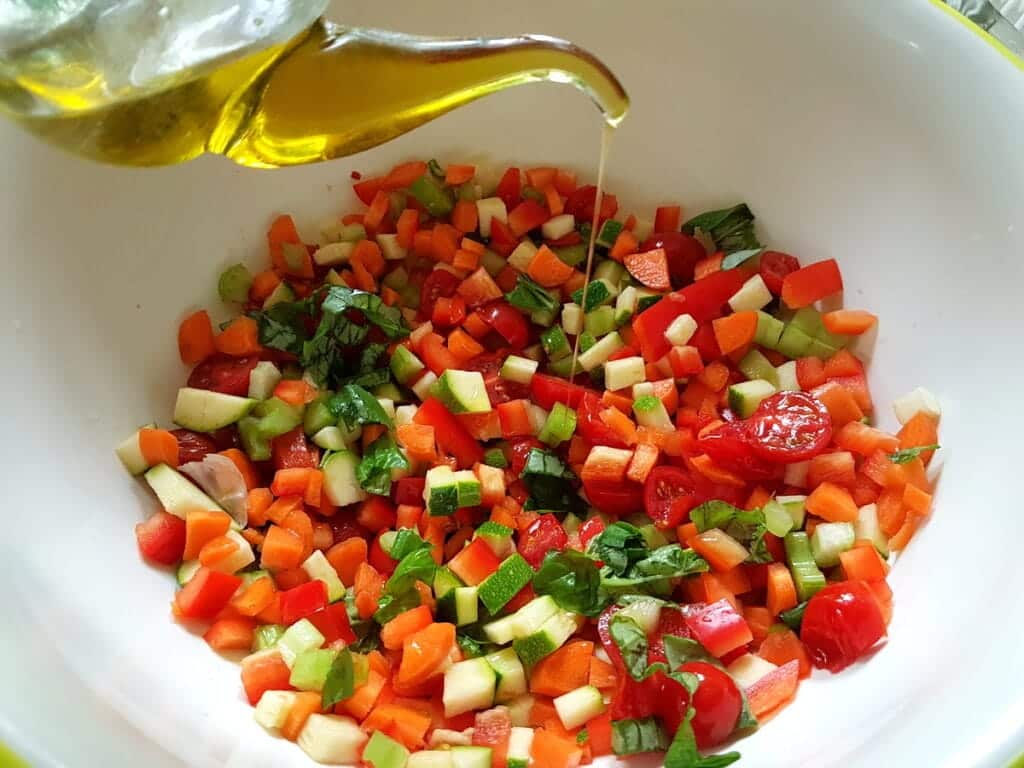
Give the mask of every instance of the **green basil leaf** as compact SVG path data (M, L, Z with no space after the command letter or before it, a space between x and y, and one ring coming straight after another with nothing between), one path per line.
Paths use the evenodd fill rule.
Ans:
M533 579L533 588L537 595L549 594L562 609L592 617L597 616L608 602L601 592L601 576L598 568L592 559L583 553L572 550L549 553Z
M648 664L648 644L646 634L636 621L630 617L618 613L613 615L609 623L609 634L621 653L624 665L632 678L638 681L644 679Z
M754 232L754 215L746 204L741 203L731 208L711 211L698 215L682 225L682 232L692 235L699 228L710 236L718 249L728 254L737 251L761 247Z
M357 468L357 478L361 487L369 493L384 496L390 493L392 482L392 469L409 469L409 462L390 435L386 433L380 437L370 445L364 454Z
M668 745L668 740L658 720L652 717L640 719L617 720L612 722L612 750L618 756L665 750Z
M736 752L715 755L701 756L697 748L695 736L691 723L692 709L690 716L686 717L680 725L666 753L664 763L665 768L723 768L739 760L741 756Z
M582 503L572 486L575 475L555 453L534 447L529 453L525 464L520 476L530 493L526 509L569 511L582 507Z
M328 712L337 703L352 696L354 688L354 670L351 652L346 648L340 651L332 664L324 683L322 691L322 708Z
M345 384L337 393L327 400L326 406L332 415L338 418L343 419L347 427L351 430L358 426L369 424L380 424L390 428L393 424L392 420L384 410L377 399L371 393L361 386L354 384Z
M560 305L558 298L525 275L519 275L514 289L505 295L506 300L515 307L522 309L529 313L538 312L554 312Z
M765 249L763 247L740 250L732 252L723 258L720 269L724 270L732 269L739 266L745 262L763 253Z
M603 562L606 570L611 574L624 577L633 564L647 557L650 552L639 529L629 523L618 521L608 526L596 537L591 542L588 548L595 558Z
M399 594L411 590L415 591L415 581L421 581L430 584L433 579L436 568L430 549L417 549L406 555L399 563L394 572L385 585L385 594Z
M930 445L920 446L900 450L894 453L889 455L889 459L896 464L905 464L920 456L921 453L939 449L941 445L935 444Z
M419 535L414 529L408 528L401 528L398 531L392 544L389 554L392 559L400 561L409 554L419 549L430 549L431 545L422 538Z
M385 594L379 599L377 611L373 614L373 619L382 626L390 621L403 612L413 609L421 604L419 593L414 588L398 594Z
M306 319L311 316L311 304L307 300L298 302L280 302L265 310L250 312L249 316L255 320L257 324L259 341L262 346L298 355L302 355L303 345L307 340Z
M749 562L758 563L765 563L774 561L763 539L768 529L762 509L744 510L720 500L711 500L700 505L691 511L690 517L701 533L716 527L746 546L750 552Z

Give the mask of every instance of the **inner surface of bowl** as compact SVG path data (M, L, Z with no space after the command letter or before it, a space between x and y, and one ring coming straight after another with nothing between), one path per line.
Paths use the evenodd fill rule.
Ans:
M762 240L807 262L835 256L844 270L847 306L870 309L882 317L870 374L881 425L892 428L891 399L921 384L938 393L943 405L943 460L934 517L899 560L891 577L896 605L890 640L873 658L835 677L820 672L802 686L796 703L739 747L748 766L999 765L1019 742L1024 658L1015 640L1024 624L1021 593L1008 590L1023 526L1010 486L1020 427L1019 295L1024 156L1019 150L1024 76L935 7L911 2L750 4L731 0L613 4L521 2L507 8L441 1L404 7L399 22L379 3L347 1L330 15L347 23L447 35L541 32L570 38L602 56L629 89L634 108L611 146L607 185L626 210L651 211L656 204L681 202L689 213L745 200L757 214ZM173 336L180 318L199 305L224 320L214 282L230 262L265 263L265 228L274 213L291 212L310 241L320 220L353 208L349 171L378 172L411 157L490 164L562 164L593 180L600 135L598 116L586 98L563 86L522 87L468 106L375 151L315 167L258 173L210 157L179 167L142 171L95 166L56 152L6 125L0 126L8 170L2 211L7 277L1 285L8 435L0 450L8 501L0 547L0 576L8 588L6 630L0 634L0 736L38 765L257 766L309 764L296 747L261 732L241 694L237 668L170 620L173 579L140 561L131 529L156 507L148 492L125 475L111 448L140 423L169 421L174 392L185 380Z

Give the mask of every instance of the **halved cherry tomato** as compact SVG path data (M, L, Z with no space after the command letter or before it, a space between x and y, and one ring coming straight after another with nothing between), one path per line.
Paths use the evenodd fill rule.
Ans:
M272 457L275 469L300 468L317 468L319 461L319 450L308 442L301 426L299 426L289 432L273 439L271 443Z
M585 392L579 404L577 413L578 417L577 429L579 434L585 438L592 444L620 448L628 447L621 437L600 418L600 412L605 409L598 396L591 392Z
M643 507L643 488L640 484L629 481L618 482L590 479L584 482L584 489L591 504L600 511L608 515L619 516L641 511Z
M184 519L160 510L144 522L136 524L135 531L140 552L147 559L165 565L172 565L181 561L185 546L186 526Z
M513 472L516 476L520 475L525 467L528 455L532 449L544 449L545 447L542 443L533 438L527 437L510 441L510 448L511 456L510 465Z
M647 238L640 246L640 252L664 249L668 263L670 276L673 287L679 288L693 281L695 263L707 256L704 248L696 238L681 232L673 231L668 231L655 234Z
M698 440L698 448L711 457L714 462L723 468L746 479L755 481L769 478L775 474L775 467L756 454L750 438L747 425L743 422L727 422L711 432L702 434Z
M421 319L429 319L432 315L435 302L440 297L450 298L454 296L461 281L457 276L445 269L433 269L423 281L420 291L420 304L417 315Z
M754 451L764 459L781 462L795 462L811 458L825 448L832 436L832 424L828 411L817 398L802 392L780 392L762 401L751 417L744 422Z
M568 543L568 537L564 528L552 514L541 515L521 534L518 548L521 556L534 568L539 568L548 552L560 551L564 550Z
M781 295L783 281L786 276L800 268L799 260L788 254L776 251L764 251L760 257L759 272L767 288L775 295Z
M233 357L219 356L205 360L193 369L187 381L188 387L210 390L231 395L244 396L248 394L250 374L260 360L254 355L246 357Z
M878 604L870 588L864 582L854 581L829 585L814 595L808 603L801 626L800 635L814 666L836 672L841 671L870 650L886 633L885 622Z
M690 510L702 501L697 493L693 478L690 472L680 467L663 465L654 467L646 479L644 486L644 508L649 518L660 528L673 529L687 521Z
M573 215L577 222L592 222L594 216L597 194L597 187L593 185L586 185L575 190L568 198L565 204L565 212ZM617 197L605 192L602 198L599 223L614 216L618 209Z
M178 452L179 464L202 460L207 454L217 452L219 448L216 441L209 435L185 429L177 429L172 431L178 441Z
M498 300L482 306L477 312L482 320L502 337L514 351L523 350L529 339L529 327L524 316L507 302Z
M511 210L519 203L521 195L521 173L519 168L511 167L505 171L496 188L495 195L501 199L505 204L507 210Z
M687 662L680 667L680 671L695 674L700 682L691 704L696 712L691 722L698 749L710 749L725 742L736 728L742 708L742 696L735 682L727 673L706 662ZM680 683L666 677L663 682L658 702L658 712L661 716L669 733L674 733L682 722L691 703L689 694Z

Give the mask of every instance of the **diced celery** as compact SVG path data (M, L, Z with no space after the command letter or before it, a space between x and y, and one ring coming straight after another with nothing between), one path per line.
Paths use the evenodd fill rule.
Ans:
M838 352L838 348L831 345L819 339L815 338L811 342L807 349L807 355L813 356L825 360L833 356Z
M549 359L553 360L557 360L570 354L572 350L564 331L559 325L555 325L550 328L542 332L540 336L541 343Z
M538 436L541 441L552 447L556 447L571 438L575 430L577 422L576 411L557 401L548 416Z
M438 218L448 215L451 211L454 205L451 193L444 185L439 182L430 174L425 174L409 186L409 192L427 211L432 216Z
M337 651L330 649L311 649L303 652L296 657L291 668L290 685L298 690L315 691L321 691L328 674L337 655Z
M763 506L763 511L768 530L775 536L784 537L794 526L794 520L785 506L773 498Z
M252 651L256 652L275 647L285 631L285 627L280 624L267 624L257 626L254 632Z
M812 307L805 307L797 310L789 323L813 338L817 338L823 329L823 325L820 313Z
M784 544L788 562L796 585L799 600L804 601L809 599L826 585L825 577L815 562L807 534L802 532L790 532L784 538Z
M220 276L218 282L218 291L222 301L242 303L248 300L249 292L252 282L252 276L246 265L239 263L227 268Z
M852 548L855 541L855 532L853 524L848 522L831 522L827 523L819 523L815 528L811 540L811 550L815 562L819 567L826 568L834 567L839 564L839 554Z
M313 650L321 647L325 641L324 637L314 625L306 619L301 619L286 630L279 640L277 646L282 658L288 666L292 668L298 656L306 651Z
M755 343L763 347L774 350L778 348L779 341L785 327L784 323L771 315L762 311L758 311L758 321L754 339Z
M798 530L803 527L806 513L805 510L805 502L807 497L804 495L785 495L776 497L775 501L783 506L792 519L792 527ZM784 482L789 483L786 479Z
M807 355L810 347L815 340L814 338L810 336L794 324L791 323L786 325L782 333L776 346L776 350L790 358L799 358Z
M524 239L513 251L508 258L508 264L519 271L525 273L538 249L529 239Z

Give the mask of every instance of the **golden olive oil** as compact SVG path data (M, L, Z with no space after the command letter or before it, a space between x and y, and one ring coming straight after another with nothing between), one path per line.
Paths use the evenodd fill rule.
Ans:
M0 73L0 108L37 136L79 155L111 164L146 166L180 163L206 152L220 153L243 165L255 167L289 166L344 156L375 146L468 102L510 86L545 80L570 83L586 91L601 109L609 126L619 123L628 109L628 97L614 76L591 55L565 42L526 37L503 40L436 40L381 31L349 29L320 21L288 42L225 65L201 76L140 97L103 102L90 97L95 85L88 76L64 78L73 85L56 90L22 75L10 80Z

